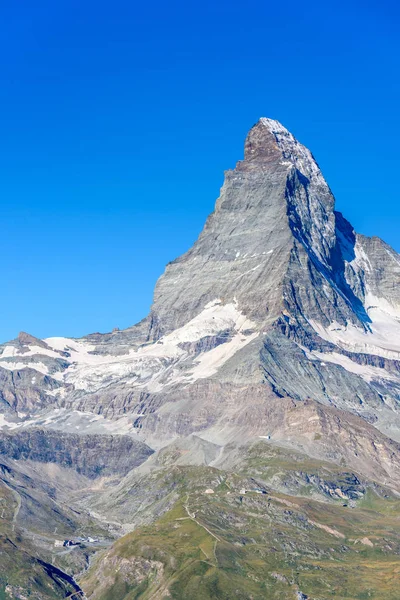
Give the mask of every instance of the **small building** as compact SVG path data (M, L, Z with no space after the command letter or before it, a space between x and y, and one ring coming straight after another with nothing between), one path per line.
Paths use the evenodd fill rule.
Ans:
M55 540L54 542L54 546L57 547L63 547L64 542L61 540Z
M214 494L214 490L210 488L207 489L203 492L206 494Z
M79 545L79 542L78 542L71 540L64 540L63 545L65 547L70 547L74 546Z

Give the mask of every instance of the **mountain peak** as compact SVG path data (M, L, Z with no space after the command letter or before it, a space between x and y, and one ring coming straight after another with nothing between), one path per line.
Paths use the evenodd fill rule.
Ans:
M250 129L245 142L245 161L261 160L271 162L280 158L280 149L276 142L276 135L274 131L282 130L283 132L290 133L277 121L273 121L272 119L260 118L258 122Z
M24 346L34 345L37 346L48 346L43 341L28 333L23 331L21 331L18 335L17 339L20 344Z
M293 166L311 181L322 183L323 179L320 169L315 159L309 149L299 142L289 130L282 125L279 121L265 117L261 117L257 123L251 128L247 136L245 144L245 163L279 163L289 166Z
M272 133L278 133L278 132L291 135L289 131L277 120L265 117L261 117L258 121Z

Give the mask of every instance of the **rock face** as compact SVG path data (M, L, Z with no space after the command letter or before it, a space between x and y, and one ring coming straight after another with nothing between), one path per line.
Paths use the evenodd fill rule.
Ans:
M72 468L80 474L90 478L102 476L124 475L142 463L152 454L152 450L145 444L129 436L61 434L55 431L48 431L41 429L31 428L26 430L2 434L0 438L0 455L15 460L27 460L45 463L55 463L63 467Z
M214 212L208 219L199 239L187 253L169 265L156 286L152 315L156 337L179 327L203 309L206 302L222 297L225 303L236 302L242 311L261 326L265 326L277 319L285 307L285 276L298 240L314 261L328 269L335 243L335 217L333 211L334 199L311 153L297 142L293 136L277 122L262 118L250 131L245 144L245 160L238 163L235 170L226 172L224 184Z
M400 256L381 240L357 235L343 216L334 210L334 198L311 152L277 121L261 118L246 138L244 159L232 170L228 170L214 212L210 215L198 240L189 251L168 265L156 286L150 315L140 323L124 331L89 335L82 339L52 338L40 341L26 334L0 348L0 373L4 428L14 430L27 425L36 426L44 411L54 430L52 410L75 411L76 415L100 414L105 429L123 417L125 434L137 436L154 447L168 443L172 438L198 432L218 443L239 435L253 436L259 429L260 411L267 416L275 399L288 398L302 403L309 399L357 416L394 439L400 439L399 401L400 387Z

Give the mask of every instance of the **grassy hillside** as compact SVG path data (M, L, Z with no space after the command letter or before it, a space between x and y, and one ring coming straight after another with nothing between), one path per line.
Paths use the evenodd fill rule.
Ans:
M18 495L3 482L0 482L0 548L1 560L0 583L0 600L13 600L29 598L33 600L42 600L64 598L77 588L67 581L56 568L42 560L36 555L34 547L22 538L15 524L17 519L20 506Z
M352 599L399 600L398 581L400 573L400 500L391 493L338 467L272 449L265 444L253 446L235 470L224 471L206 467L169 467L169 474L175 479L180 498L171 509L153 523L139 528L121 539L98 557L81 583L91 600L159 600L163 598L203 600L261 599L282 600L308 597L313 600ZM206 488L212 488L215 493L205 494Z

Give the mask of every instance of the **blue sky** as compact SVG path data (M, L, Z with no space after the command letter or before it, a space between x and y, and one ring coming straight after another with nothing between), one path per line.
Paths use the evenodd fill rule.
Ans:
M1 6L0 119L1 266L0 341L14 338L21 329L38 336L60 335L75 336L132 325L148 313L155 282L167 262L185 251L197 237L222 185L224 169L232 168L242 156L245 133L261 115L278 119L311 148L336 196L337 206L361 233L380 235L400 252L399 151L400 143L399 10L395 2L284 2L152 2L72 0L22 1Z

